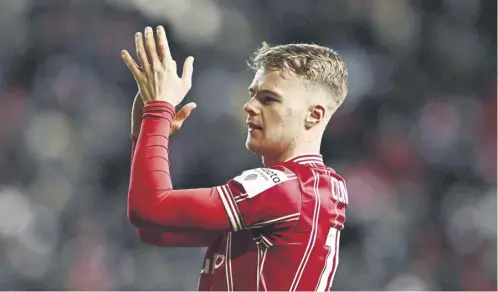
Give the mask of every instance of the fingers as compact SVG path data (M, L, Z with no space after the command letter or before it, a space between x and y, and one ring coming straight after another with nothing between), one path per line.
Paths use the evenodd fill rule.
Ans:
M192 82L193 69L194 57L191 56L187 58L184 64L182 75L182 79L185 84L188 88L191 88Z
M151 67L149 63L144 45L142 33L138 32L135 35L136 51L138 58L142 68L147 75L150 76L151 72Z
M169 72L174 72L172 73L178 74L177 71L177 65L176 61L173 60L168 66L169 68Z
M166 39L166 34L163 26L158 26L157 29L157 35L158 47L159 55L161 59L164 66L165 66L173 61L170 50L167 38Z
M154 34L151 27L146 27L145 32L145 44L147 56L149 60L150 60L152 64L152 68L156 70L160 69L162 64L161 63L158 54L156 44L154 37Z
M134 76L140 88L140 91L145 102L152 100L167 100L166 95L173 95L171 103L175 105L179 104L183 99L192 86L192 79L194 58L191 56L185 60L181 77L178 76L176 62L172 59L165 31L162 26L157 26L157 41L151 27L146 27L144 34L137 32L135 35L135 40L136 50L139 62L136 63L127 51L123 51L122 56L126 64ZM182 112L186 118L195 107L188 105Z
M122 50L121 54L124 61L126 65L132 73L136 80L140 79L142 73L140 69L129 53L125 50Z
M173 60L171 54L165 31L163 26L157 26L157 47L154 35L151 27L146 27L145 32L145 44L141 33L136 33L136 41L137 55L144 71L150 76L154 68L159 69L162 65L165 67L169 67L172 71L176 72L176 65Z

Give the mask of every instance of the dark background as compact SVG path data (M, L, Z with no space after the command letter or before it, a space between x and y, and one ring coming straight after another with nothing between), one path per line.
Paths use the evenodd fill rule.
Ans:
M321 148L326 161L347 179L350 206L341 244L339 268L333 286L334 290L496 290L496 161L496 0L428 0L230 1L226 0L138 1L37 1L1 0L0 11L0 289L171 290L196 289L203 253L202 249L148 247L140 242L126 218L126 201L129 173L129 114L137 86L119 56L123 47L133 52L133 34L148 25L165 24L174 56L180 64L189 54L196 57L193 88L187 99L200 105L179 133L172 139L171 152L175 187L181 188L219 185L246 168L260 166L259 158L245 150L245 115L242 108L252 76L245 63L254 49L264 41L272 43L311 42L334 47L349 65L350 83L348 99L332 120Z

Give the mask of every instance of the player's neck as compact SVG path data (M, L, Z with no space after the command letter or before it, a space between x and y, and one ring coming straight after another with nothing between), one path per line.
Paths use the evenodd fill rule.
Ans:
M280 162L284 162L301 155L308 154L320 154L320 150L321 140L315 139L309 141L303 141L303 143L295 145L295 146L279 154L275 155L263 155L262 158L263 165L268 166L276 164Z

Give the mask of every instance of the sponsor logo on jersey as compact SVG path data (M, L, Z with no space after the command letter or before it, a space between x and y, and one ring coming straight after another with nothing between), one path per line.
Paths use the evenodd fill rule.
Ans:
M268 175L269 175L270 179L275 183L277 183L281 182L281 180L278 174L277 172L276 174L276 170L271 169L267 168L261 168L260 170Z
M234 180L240 183L244 188L249 198L253 197L276 185L289 180L287 176L283 171L267 168L258 168L245 171L240 175L234 178Z
M256 179L258 175L254 173L247 175L244 180L247 181L254 180Z

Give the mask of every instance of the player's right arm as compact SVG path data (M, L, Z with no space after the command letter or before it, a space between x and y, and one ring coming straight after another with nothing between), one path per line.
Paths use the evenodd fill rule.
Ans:
M220 235L220 233L211 231L201 230L181 230L169 228L147 222L134 215L128 207L128 216L129 220L136 228L139 239L144 243L157 246L184 247L209 247L215 239ZM139 135L144 108L144 104L139 93L137 93L133 102L131 118L131 131L132 143L131 160L132 162L137 139ZM180 129L183 123L195 107L190 104L188 104L181 109L179 113L175 116L170 135L171 135Z
M132 213L129 213L129 219L136 228L139 239L146 244L158 246L181 247L209 247L220 235L221 233L198 229L197 230L191 229L190 230L166 227L147 222L141 219Z
M158 246L179 247L209 247L214 241L219 235L206 231L202 230L194 231L186 231L182 230L176 231L162 231L155 228L142 227L137 229L138 235L141 241L147 244L152 245Z

